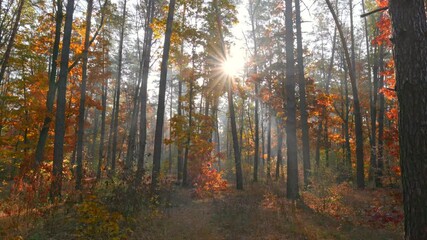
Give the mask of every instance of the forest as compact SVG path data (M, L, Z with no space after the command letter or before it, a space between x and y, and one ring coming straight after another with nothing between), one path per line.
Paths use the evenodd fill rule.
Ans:
M353 239L358 240L383 239L427 240L427 2L423 0L60 0L0 0L0 239L297 239Z

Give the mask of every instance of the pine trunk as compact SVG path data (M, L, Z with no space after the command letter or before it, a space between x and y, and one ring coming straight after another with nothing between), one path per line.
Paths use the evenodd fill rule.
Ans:
M398 0L390 0L389 5L389 12L391 16L393 33L394 52L394 56L396 76L396 88L399 104L399 128L400 162L402 174L402 178L405 221L405 239L416 240L427 239L427 134L427 36L427 27L425 7L425 1L421 0L404 1Z
M152 182L151 188L154 192L158 186L158 179L160 172L162 143L164 115L165 111L165 97L166 89L167 73L169 56L169 52L171 43L172 27L174 15L175 7L175 0L170 0L167 20L166 27L165 38L164 42L160 76L159 96L158 101L157 114L155 135L154 150L153 159Z
M294 56L294 44L293 23L292 0L286 0L285 2L286 6L285 17L286 34L285 38L286 44L286 78L285 82L286 100L286 127L287 149L287 199L295 200L299 197L298 188L298 172L297 149L296 124L296 107L295 86L296 84Z

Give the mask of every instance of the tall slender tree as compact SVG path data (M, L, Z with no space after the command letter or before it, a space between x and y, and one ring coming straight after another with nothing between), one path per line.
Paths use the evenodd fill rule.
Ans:
M57 86L58 90L56 115L55 122L54 151L53 168L53 177L51 185L50 196L52 201L61 195L63 170L64 150L64 140L66 128L65 123L66 97L67 79L71 37L73 19L74 7L74 0L68 0L66 8L66 17L64 25L64 32L62 44L60 70L60 74Z
M306 89L304 67L303 50L301 25L302 21L301 19L300 0L295 0L296 24L295 22L296 27L297 49L297 59L298 65L297 72L299 87L300 105L301 119L302 139L303 157L304 179L304 185L308 187L309 181L309 177L311 169L310 158L309 133L307 108Z
M116 86L116 94L114 102L115 107L114 118L113 130L112 147L111 170L113 173L115 172L116 164L118 137L118 125L120 106L121 83L122 74L123 52L124 35L126 23L126 10L127 0L124 0L123 5L121 23L120 28L121 26L120 34L118 54L118 64Z
M293 17L292 0L285 0L285 22L286 30L285 34L286 50L286 73L285 88L286 104L285 108L286 112L286 133L287 155L287 199L295 200L299 197L298 190L298 172L297 149L296 124L296 106L295 87L296 83L295 74L294 49Z
M18 31L19 26L21 18L21 16L25 0L19 0L17 7L15 16L13 20L13 26L7 46L4 55L2 56L0 70L0 84L1 84L4 78L4 77L9 60L12 49L15 43L15 38Z
M356 78L355 69L353 66L353 61L351 60L347 44L341 24L335 11L330 1L331 0L325 0L332 15L338 31L343 49L345 58L348 68L352 90L353 96L354 115L355 121L356 148L356 179L358 188L365 188L364 169L363 139L362 117Z
M142 179L144 172L144 164L145 152L147 136L147 96L148 78L150 66L151 50L153 31L151 24L152 24L154 18L155 4L155 0L149 0L146 14L145 23L144 39L143 46L142 59L140 63L140 69L142 65L141 79L140 102L140 109L139 142L139 147L137 167L136 175L135 180L136 185L139 185Z
M166 88L167 74L169 55L170 46L171 42L172 30L175 8L176 0L170 0L167 20L162 60L160 74L160 79L159 94L157 112L156 126L155 135L154 150L153 159L152 182L151 187L154 192L157 188L158 180L160 172L161 158L163 130L163 126L165 109L165 98Z
M52 118L55 95L57 87L56 88L57 66L57 62L59 51L60 40L63 15L62 4L62 0L56 0L55 29L55 35L52 50L51 62L49 78L49 84L46 103L46 107L47 111L39 137L36 148L35 157L35 162L36 166L40 165L43 159L44 155L44 151L47 140L50 127L50 123L52 122Z
M82 80L80 90L80 100L78 120L77 144L76 155L77 156L76 163L76 189L80 191L82 187L81 183L83 175L82 169L83 167L83 146L84 130L85 116L86 92L86 88L88 76L88 57L90 34L92 17L93 5L93 0L87 0L86 26L83 55L82 76Z

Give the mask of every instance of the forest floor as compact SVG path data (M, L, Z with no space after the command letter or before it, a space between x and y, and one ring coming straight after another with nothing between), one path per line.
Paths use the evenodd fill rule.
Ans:
M89 218L83 218L77 214L80 210L74 212L75 207L60 206L56 212L40 219L38 223L20 227L22 238L9 238L13 239L124 239L193 239L197 240L222 239L236 240L241 239L305 239L309 240L326 239L352 239L359 240L403 239L403 233L401 217L400 207L393 204L393 193L399 192L390 189L362 190L355 190L347 184L342 184L324 191L304 191L301 196L301 200L293 203L286 200L284 182L274 182L269 184L262 183L248 184L244 191L236 191L231 185L226 191L209 198L201 199L194 199L192 189L171 186L170 190L163 193L160 205L151 209L145 209L130 218L123 218L120 227L113 224L116 215L110 215L96 205L85 205ZM105 231L121 232L117 238L105 235ZM83 229L75 226L82 226L82 220L87 227L94 223L95 228L87 228ZM100 229L99 220L110 222ZM0 219L0 224L8 224L10 219ZM80 231L85 231L93 235L82 235ZM20 223L15 220L15 224L24 225L24 222ZM100 216L93 220L94 213Z
M300 201L295 205L285 200L285 192L278 186L286 186L281 184L266 185L262 184L249 185L245 191L230 190L220 196L204 200L195 200L191 198L191 192L187 189L176 189L172 195L170 207L165 210L163 215L152 223L150 228L136 230L133 235L135 239L243 239L314 239L352 239L359 240L403 239L401 223L396 224L388 223L382 224L383 219L375 215L357 216L357 214L366 215L368 211L363 211L345 216L339 216L340 212L331 217L330 211L314 210ZM373 199L382 194L375 191L364 190L353 196L342 197L341 202L346 202L356 208L362 207L364 200L376 201ZM334 207L326 203L328 208ZM343 215L347 211L343 208Z

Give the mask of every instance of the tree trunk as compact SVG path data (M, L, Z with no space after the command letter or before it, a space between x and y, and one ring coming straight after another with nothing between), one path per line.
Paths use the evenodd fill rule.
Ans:
M255 90L255 117L255 145L254 160L253 181L256 182L258 181L258 177L259 151L259 146L260 142L259 135L259 100L258 95L259 90L258 75L257 77L258 72L258 44L255 29L256 25L256 21L255 17L256 9L260 1L257 1L256 5L251 2L249 7L251 8L250 18L251 22L251 31L254 44L254 57L253 55L254 61L254 74L256 77L254 80Z
M147 14L145 22L145 30L143 47L142 60L141 65L142 63L141 85L141 89L140 93L141 97L140 102L140 116L139 151L138 156L137 169L135 179L135 183L138 187L142 180L144 173L144 164L145 152L147 136L147 120L146 116L147 112L147 91L149 70L150 66L151 50L153 31L151 25L153 21L155 6L154 0L150 0L148 3L148 7Z
M115 110L114 117L113 115L114 120L113 129L112 149L111 170L114 175L116 165L117 144L118 140L118 124L120 104L121 81L122 69L123 53L122 55L123 49L124 35L126 20L126 8L127 0L124 0L123 5L121 24L121 28L119 44L118 55L118 65L116 87Z
M188 186L189 182L188 181L188 158L191 141L193 118L192 120L193 114L193 89L194 91L193 82L195 81L194 77L194 73L190 80L189 89L189 119L187 133L187 138L185 146L183 164L183 174L182 185L184 186ZM194 58L193 59L193 74L195 70Z
M81 182L83 175L83 140L84 136L85 110L86 90L88 74L87 75L88 63L88 59L89 43L91 24L93 5L93 0L87 0L86 26L86 28L83 55L82 76L82 80L80 90L80 102L78 120L77 146L76 153L77 158L76 159L76 190L81 190L82 188Z
M153 162L152 179L152 183L151 187L154 192L157 189L158 179L160 172L161 156L163 129L164 116L165 108L165 98L166 86L168 63L170 46L171 42L170 43L172 32L172 27L175 8L175 0L170 0L167 20L163 52L161 67L160 83L159 90L159 96L158 103L156 124L155 137L154 147Z
M378 124L378 141L377 168L377 173L376 175L377 179L376 181L377 187L382 187L382 181L384 166L384 121L385 103L384 94L380 92L379 97L379 101ZM384 64L383 60L384 56L384 47L380 45L379 56L379 73L382 73L384 69L383 68ZM381 74L378 77L379 80L379 84L378 89L382 89L384 86L384 78Z
M349 72L353 96L354 113L355 121L356 148L356 160L357 172L356 177L357 183L357 187L361 189L365 187L364 170L363 142L363 136L362 119L361 110L358 93L358 89L356 79L355 69L351 61L347 45L343 31L341 25L337 16L331 4L330 0L325 0L331 13L332 14L340 36Z
M0 75L0 84L1 84L4 78L4 77L10 56L10 54L14 45L15 37L17 33L19 26L22 11L25 0L20 0L17 7L16 18L15 18L10 38L1 62Z
M286 8L285 13L285 24L286 28L285 32L286 50L286 79L285 83L286 99L286 127L287 149L287 199L295 200L299 197L298 188L298 173L297 150L296 123L296 105L295 88L296 82L295 75L294 50L293 20L292 4L292 0L286 0L285 3Z
M106 79L104 83L102 85L102 105L101 126L101 132L99 149L98 160L97 173L97 177L98 181L102 176L101 175L102 166L104 157L104 145L105 133L106 117L107 99L108 79ZM105 60L103 57L103 74L105 70L104 62L105 64ZM104 53L104 48L103 51L103 56L105 56Z
M306 86L304 73L303 50L302 42L301 19L300 4L300 0L295 0L296 24L297 49L298 73L297 73L299 80L300 109L301 117L302 140L303 156L304 180L304 185L308 187L311 168L310 159L309 134L308 120L306 94Z
M275 180L278 181L280 176L280 167L282 164L283 159L282 154L283 136L281 126L281 121L279 118L281 117L277 117L276 124L278 142L277 145L277 154L276 171Z
M427 31L427 27L425 7L425 1L421 0L404 1L394 0L390 0L389 5L389 11L392 22L394 50L394 56L396 76L396 88L399 104L399 133L400 155L400 164L402 172L402 178L405 219L405 238L413 240L427 239L427 128L427 39L426 35Z
M267 181L270 181L271 179L271 135L272 115L272 111L270 107L268 105L267 109L268 113L267 138L267 157L266 161L267 167ZM270 88L270 93L271 91L271 86Z
M57 61L59 50L61 31L62 21L63 17L62 6L62 0L57 0L56 2L57 10L55 18L55 35L52 53L51 67L51 71L49 75L49 84L46 103L46 107L47 111L42 128L40 132L39 138L37 143L35 155L35 163L37 167L42 163L44 156L44 151L48 136L49 132L50 124L52 121L53 108L54 104L56 89Z
M230 117L230 121L232 132L233 144L234 156L236 172L236 188L239 190L243 190L243 179L241 161L241 157L239 153L239 148L236 123L234 108L233 97L232 80L230 77L228 80L227 78L228 84L228 100Z
M377 158L376 153L377 155L376 142L376 119L377 115L376 110L377 112L378 81L376 81L378 76L378 72L373 74L375 78L372 78L371 69L370 45L369 40L369 34L367 20L368 19L364 18L365 43L366 46L367 56L368 79L371 86L370 91L371 127L371 136L370 140L371 150L370 161L369 180L374 182L374 185L376 185L376 179L375 174L377 166ZM366 1L362 0L362 11L365 12L365 2ZM378 71L378 66L375 70ZM376 65L378 64L373 64Z
M66 98L67 79L71 37L73 19L74 5L74 0L68 0L66 8L66 16L64 28L64 33L62 47L59 79L57 85L58 89L57 104L55 127L54 147L53 170L52 174L53 176L50 192L51 202L56 198L61 196L63 163L64 155L64 140L66 128L65 124Z

